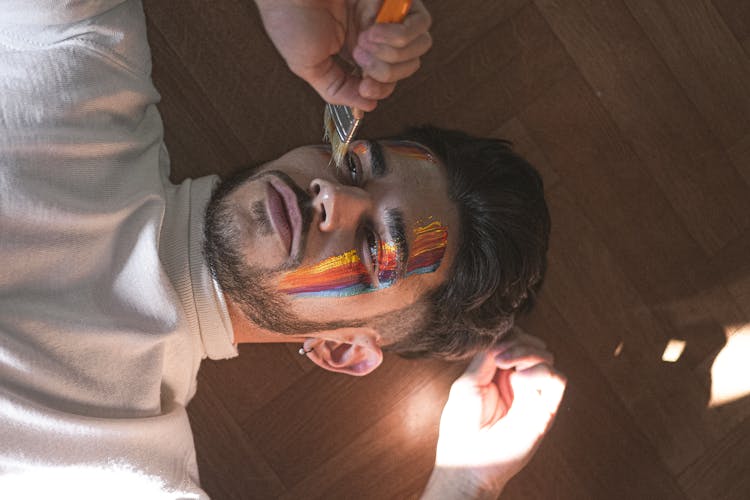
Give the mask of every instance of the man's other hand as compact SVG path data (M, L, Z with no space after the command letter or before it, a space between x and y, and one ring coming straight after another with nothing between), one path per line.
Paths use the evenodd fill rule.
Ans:
M553 357L541 340L516 329L490 351L476 356L462 376L454 382L441 418L435 468L423 498L497 498L506 483L528 463L552 424L565 389L566 378L552 367Z
M428 31L431 24L431 17L420 0L413 0L408 14L400 24L374 24L382 0L256 0L267 33L291 70L306 81L329 103L347 105L367 111L373 110L379 100L389 96L393 91L397 82L413 74L420 67L420 58L430 49L432 41ZM354 74L337 60L335 55L362 68L365 76Z

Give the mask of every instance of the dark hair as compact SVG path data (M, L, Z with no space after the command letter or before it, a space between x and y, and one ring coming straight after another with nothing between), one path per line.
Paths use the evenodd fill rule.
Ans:
M414 310L419 312L421 319L409 321L411 329L404 337L403 326L380 324L379 329L399 328L398 340L386 349L407 357L433 356L454 359L462 358L490 346L512 326L516 313L530 311L545 274L550 222L541 177L529 163L513 151L508 141L491 138L477 138L462 132L423 126L408 130L397 139L415 141L427 147L438 156L446 168L450 200L457 204L460 220L458 249L447 282L426 294ZM402 314L399 322L406 320Z

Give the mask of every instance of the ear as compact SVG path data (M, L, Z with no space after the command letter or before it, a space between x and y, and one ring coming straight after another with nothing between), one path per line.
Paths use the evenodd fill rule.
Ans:
M309 359L325 370L357 376L363 376L373 372L383 361L383 352L377 343L378 335L372 330L363 328L361 329L352 329L336 330L328 332L322 332L314 338L308 338L304 343L305 350L310 351L307 355Z

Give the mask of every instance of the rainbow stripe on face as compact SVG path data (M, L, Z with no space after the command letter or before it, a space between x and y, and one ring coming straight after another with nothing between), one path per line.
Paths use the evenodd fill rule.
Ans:
M390 149L397 154L412 159L428 161L432 163L436 163L434 156L424 147L416 143L409 141L385 141L384 143Z
M352 151L357 154L361 155L367 152L367 148L366 143L360 142L353 144Z
M330 257L318 263L298 268L283 275L279 284L279 292L300 297L343 297L366 293L391 286L395 283L399 273L399 265L396 243L380 243L378 253L378 283L374 283L367 269L360 259L355 249L340 255ZM425 226L416 228L413 249L410 253L405 276L434 272L439 267L447 245L447 227L436 221Z
M421 274L434 272L440 266L447 244L448 235L447 228L438 221L435 221L425 226L419 227L414 230L415 236L414 244L410 254L406 272L406 276L417 274Z
M343 254L330 257L316 264L299 268L284 275L280 281L279 290L283 293L301 296L349 296L366 292L371 286L371 281L366 268L360 260L356 250L351 250Z

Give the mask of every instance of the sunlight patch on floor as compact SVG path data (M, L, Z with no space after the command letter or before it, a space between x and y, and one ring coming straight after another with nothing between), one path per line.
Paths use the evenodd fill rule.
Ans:
M727 332L734 332L729 336L726 344L715 358L711 370L711 396L708 406L712 408L730 403L745 396L750 395L750 324L746 324L739 327L733 326L727 327Z
M624 341L620 341L613 353L614 358L615 357L619 357L621 355L624 345Z
M663 353L662 358L663 361L673 363L678 361L682 355L684 351L686 344L685 340L674 339L670 339Z

